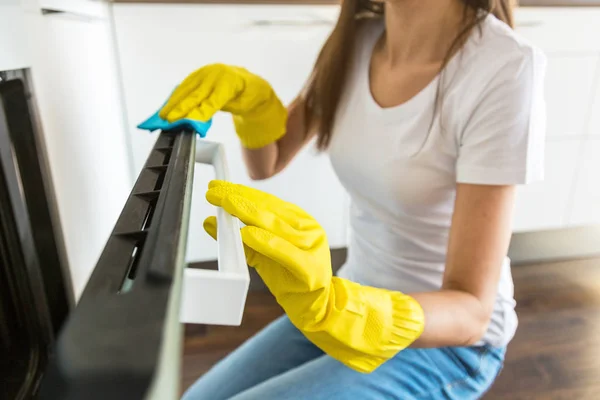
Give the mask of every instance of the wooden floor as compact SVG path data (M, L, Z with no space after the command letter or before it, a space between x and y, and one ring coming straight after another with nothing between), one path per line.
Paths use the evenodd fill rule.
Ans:
M517 400L600 400L600 259L540 265L518 266L513 268L517 306L520 323L517 335L509 347L504 370L490 392L485 396L486 400L506 399ZM196 327L186 326L185 348L182 387L186 388L213 364L274 318L281 314L281 310L267 292L252 292L248 300L247 310L242 327L209 327L207 332L203 333Z

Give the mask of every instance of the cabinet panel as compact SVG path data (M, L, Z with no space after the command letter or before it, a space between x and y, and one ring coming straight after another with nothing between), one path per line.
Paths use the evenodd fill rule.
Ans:
M324 11L336 8L272 6L234 7L230 6L138 5L115 4L114 13L119 53L125 88L125 96L133 144L136 170L141 168L155 137L137 131L134 126L151 114L165 99L179 81L192 71L204 65L219 62L244 66L269 80L284 102L290 101L298 92L309 73L316 54L331 28L328 23L313 24L309 21L323 21L332 16L322 16ZM227 141L233 139L227 126L219 126L219 136L210 139ZM141 47L140 43L152 43Z
M571 190L575 176L578 154L582 142L577 140L567 140L569 141L547 142L545 158L545 179L541 182L536 182L529 185L519 187L517 197L514 225L514 231L530 231L563 227L566 221Z
M595 75L598 65L598 56L565 56L549 55L548 60L545 88L548 121L547 126L547 136L552 137L570 135L584 135L591 104L594 96L593 85Z
M27 51L27 45L25 41L27 36L27 32L24 26L24 14L22 9L18 0L5 0L0 6L0 71L24 68L30 67L30 56Z
M243 66L267 79L284 102L289 102L297 95L309 74L320 47L331 29L336 8L304 6L254 6L240 9L229 6L131 6L116 4L114 8L118 44L124 83L130 134L134 149L136 171L140 169L156 136L136 130L134 126L154 111L165 99L176 84L194 69L210 63L219 62ZM262 189L299 205L312 214L323 226L328 234L331 246L338 247L346 244L345 229L346 217L345 194L325 155L319 155L310 147L301 152L287 169L268 181L252 182L248 177L242 158L241 149L229 115L220 113L215 116L213 126L208 134L209 139L224 142L232 180ZM206 181L212 177L212 171L202 168L197 171L189 238L188 260L215 259L216 247L202 229L202 219L214 212L203 198ZM213 23L226 15L232 18L223 25ZM163 51L177 55L172 57L158 57ZM140 46L139 43L152 43L152 46Z
M540 7L526 7L515 9L515 29L528 40L548 52L594 52L600 49L600 43L597 39L600 35L600 10L596 7Z
M600 224L600 140L596 138L587 140L583 154L581 158L574 195L573 209L569 221L570 225L581 225Z
M305 81L319 49L331 28L338 11L338 6L242 6L208 5L138 5L114 4L114 10L119 51L122 67L130 135L133 146L136 170L141 167L156 136L134 129L135 124L147 117L162 103L179 80L195 69L208 63L221 62L242 65L266 78L285 102L291 101ZM546 80L546 93L548 112L548 136L552 141L561 136L579 136L585 134L590 103L594 96L593 80L598 67L600 43L593 39L600 30L600 24L585 23L600 19L600 9L517 9L517 31L548 53L549 62ZM330 236L332 246L345 245L346 197L325 157L315 154L310 148L303 151L287 170L273 179L262 182L250 182L241 159L241 151L229 117L218 113L209 137L225 144L233 179L271 192L303 206L323 224ZM567 209L574 176L579 142L572 140L547 143L546 181L519 189L515 228L522 231L564 226L567 219ZM190 247L189 259L206 259L215 257L216 247L201 229L202 220L211 210L199 194L194 204L190 236L195 245ZM202 186L209 177L197 175L197 186ZM320 190L325 194L318 201L312 196Z
M594 93L593 98L592 105L590 113L590 118L589 127L587 133L594 136L600 137L600 64L596 70L596 74L592 89Z
M127 154L117 74L108 21L82 19L69 15L46 15L27 13L27 28L31 38L32 73L55 192L76 296L80 295L113 227L130 190L132 182L129 172L129 159Z
M81 17L92 18L99 18L104 19L109 17L109 2L104 0L21 0L25 8L29 11L34 11L44 10L68 13Z

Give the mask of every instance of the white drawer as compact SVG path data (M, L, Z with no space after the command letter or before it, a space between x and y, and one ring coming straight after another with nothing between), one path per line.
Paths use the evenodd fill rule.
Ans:
M339 5L273 5L191 4L132 4L118 3L113 6L117 13L119 18L133 18L138 19L139 27L168 29L171 24L176 25L182 41L189 39L185 35L199 30L214 33L224 32L231 33L241 33L257 27L287 27L291 29L305 29L316 26L333 26L339 13ZM221 40L217 37L213 38L196 38L198 46Z

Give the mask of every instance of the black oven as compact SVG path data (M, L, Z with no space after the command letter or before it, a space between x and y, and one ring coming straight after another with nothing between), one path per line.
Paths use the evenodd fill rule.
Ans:
M35 98L30 88L29 70L14 70L0 72L0 377L0 394L7 399L30 399L38 390L48 358L51 344L64 323L73 304L72 293L62 238L58 222L51 182L35 109Z
M47 400L76 399L96 400L174 399L179 396L181 340L180 308L186 240L194 161L195 136L184 132L161 132L137 179L82 295L75 306L45 153L36 120L34 95L30 89L27 70L2 72L0 86L0 374L0 399L39 399Z

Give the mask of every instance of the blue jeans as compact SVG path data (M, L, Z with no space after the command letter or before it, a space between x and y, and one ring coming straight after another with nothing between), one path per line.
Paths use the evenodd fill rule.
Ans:
M426 349L405 349L370 374L362 374L352 370L325 354L304 337L302 333L293 326L287 317L282 317L272 323L216 365L189 388L183 396L183 400L218 400L223 399L246 400L315 400L454 399L461 400L478 399L487 391L502 368L505 349L486 346L478 347L453 347Z

